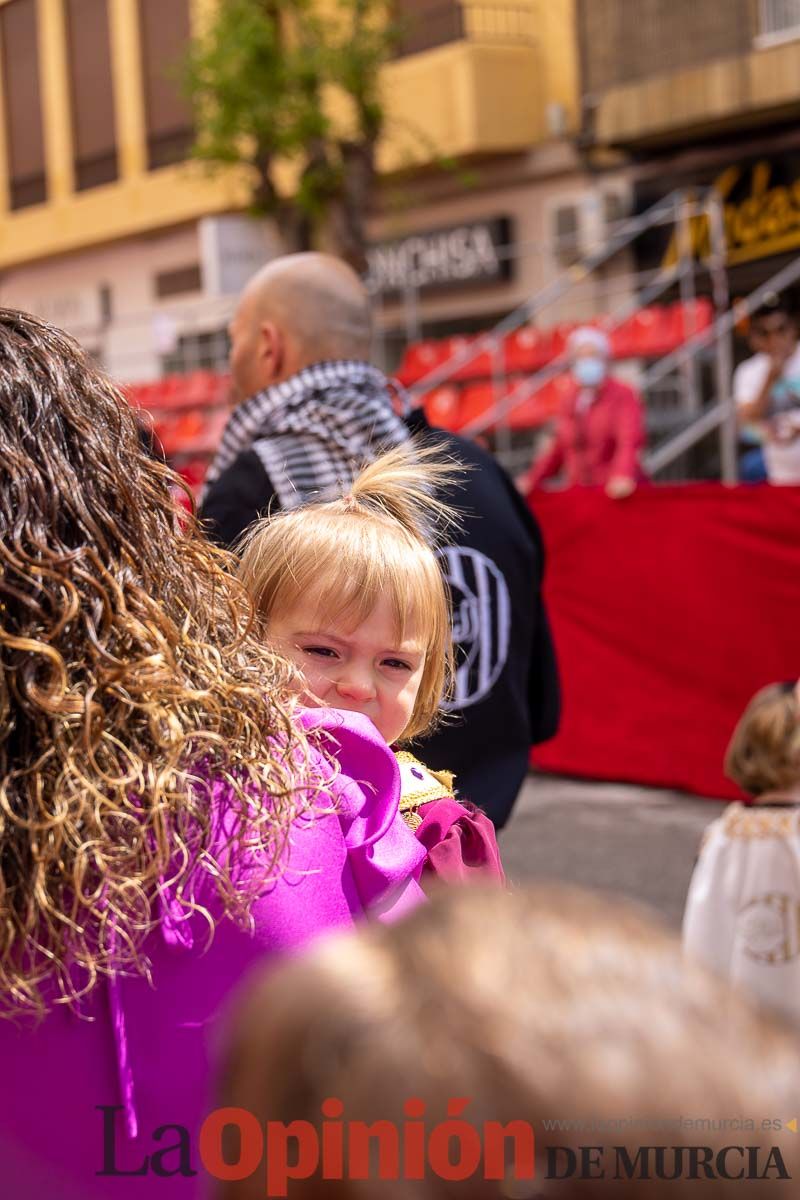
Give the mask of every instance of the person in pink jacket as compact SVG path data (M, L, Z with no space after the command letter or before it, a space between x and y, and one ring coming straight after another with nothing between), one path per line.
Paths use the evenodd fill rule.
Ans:
M171 497L177 477L142 450L132 410L74 342L61 332L28 315L0 309L0 1051L0 1195L20 1200L144 1200L160 1188L179 1200L204 1195L197 1143L210 1099L211 1060L218 1012L248 969L365 917L394 918L424 899L417 882L426 856L399 812L400 782L398 764L368 721L357 714L293 712L288 694L289 666L250 636L250 603L230 571L230 556L212 547Z
M573 386L564 401L557 417L554 440L532 467L521 489L527 493L560 474L565 486L602 486L612 498L621 499L630 495L645 476L639 460L645 440L644 416L640 397L631 386L608 374L610 344L606 335L596 328L586 326L574 331L568 342Z

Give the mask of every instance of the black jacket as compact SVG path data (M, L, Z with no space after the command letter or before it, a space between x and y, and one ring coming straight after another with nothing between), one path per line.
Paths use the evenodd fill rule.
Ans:
M442 497L462 512L462 527L441 554L453 597L455 636L459 669L454 706L446 724L418 745L421 758L432 768L454 771L459 795L480 805L499 827L507 820L526 772L530 747L553 736L559 723L560 693L553 643L541 593L544 553L539 527L509 478L490 454L472 442L429 426L421 409L408 418L409 429L472 467L462 486L451 489ZM251 522L277 503L270 480L255 451L244 452L212 485L201 512L211 538L230 547Z
M430 768L453 770L459 795L480 805L499 827L507 820L526 772L530 747L555 735L560 715L560 690L554 647L541 591L545 554L538 525L507 474L490 454L471 441L429 426L420 408L407 419L411 431L472 467L462 483L443 496L462 513L462 526L441 554L452 593L458 674L454 706L447 723L420 744L420 755Z
M218 477L210 487L199 514L208 535L216 543L227 548L232 548L240 536L257 517L264 515L270 508L275 509L277 501L272 483L257 454L252 449L242 452L231 466Z

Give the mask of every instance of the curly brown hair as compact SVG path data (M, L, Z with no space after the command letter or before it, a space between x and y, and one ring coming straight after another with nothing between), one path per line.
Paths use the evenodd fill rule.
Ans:
M295 781L308 776L306 746L289 721L288 667L250 636L251 604L233 575L231 556L211 546L171 494L179 478L142 448L135 413L71 337L28 314L0 309L0 945L0 1015L45 1012L51 1003L72 1003L113 970L148 972L143 940L159 921L165 888L186 914L202 911L211 931L224 914L244 922L256 888L234 879L231 854L216 854L210 802L212 781L224 779L232 797L230 840L276 865L289 823L309 795ZM213 906L200 904L197 879L212 883Z

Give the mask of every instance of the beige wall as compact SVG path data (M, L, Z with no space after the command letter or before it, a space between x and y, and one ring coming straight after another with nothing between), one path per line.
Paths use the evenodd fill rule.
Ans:
M199 262L200 249L197 225L154 236L132 239L127 242L5 272L0 283L0 304L30 310L64 327L100 357L107 370L122 382L146 381L161 376L159 348L170 329L175 335L218 329L226 323L233 306L233 298L211 298L200 294L159 301L155 291L155 275ZM103 285L111 287L111 321L105 326L101 318L99 296Z
M63 0L37 0L43 86L43 113L49 187L48 203L9 212L0 141L0 269L194 221L207 214L246 208L248 192L244 175L235 172L212 178L197 169L171 166L147 173L143 103L140 78L136 0L109 0L112 58L120 179L111 184L75 194L64 19ZM522 40L468 39L395 61L385 68L384 91L389 119L380 157L382 170L389 172L451 156L475 156L519 150L548 137L554 103L562 106L567 129L576 127L577 93L572 0L518 0L515 9L525 14L530 35ZM210 0L193 0L196 21ZM481 10L504 7L500 0L486 0Z

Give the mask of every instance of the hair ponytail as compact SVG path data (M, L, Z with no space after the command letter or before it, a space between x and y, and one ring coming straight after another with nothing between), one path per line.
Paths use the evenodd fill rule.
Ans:
M362 514L395 522L408 532L427 544L437 544L446 532L459 523L455 509L437 497L437 493L447 486L460 485L467 468L462 464L442 454L438 447L409 440L372 461L361 470L343 497L331 503L331 511L339 507L343 513Z

